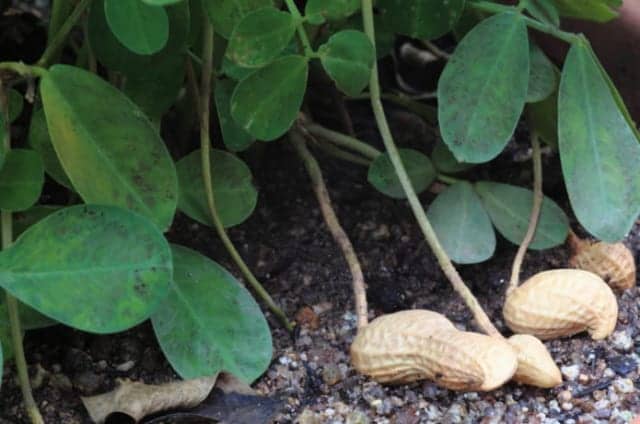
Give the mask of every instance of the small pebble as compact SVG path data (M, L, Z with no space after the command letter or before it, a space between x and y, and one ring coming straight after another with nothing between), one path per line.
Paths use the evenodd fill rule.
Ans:
M634 344L632 337L624 331L616 331L611 337L611 341L614 349L619 350L617 351L625 352L629 351L633 348Z
M348 415L346 419L346 424L369 424L370 422L369 418L366 415L366 414L359 410L355 410Z
M135 365L135 361L131 360L129 360L120 364L115 367L116 370L122 372L127 372L131 370Z
M561 372L568 380L573 381L579 376L580 372L580 366L576 364L569 366L562 366L561 368Z
M587 374L583 374L581 373L578 377L578 382L583 385L589 383L590 379L590 378Z
M561 408L566 411L568 411L572 409L573 407L572 403L568 402L564 402L561 404Z
M567 390L564 390L560 392L557 397L559 402L564 403L568 402L572 399L572 395L571 391Z
M637 363L633 358L621 355L612 357L608 360L608 364L611 369L616 373L621 376L626 376L637 369Z
M613 382L613 386L618 393L631 393L635 390L634 385L632 380L627 378L623 378L625 379L617 379Z
M328 364L323 367L322 376L323 380L327 385L331 386L336 384L342 380L342 376L339 367L335 364Z
M611 378L615 376L615 372L610 368L606 368L603 373L603 377L607 378Z
M300 326L305 327L311 330L315 330L319 328L320 323L319 318L317 314L311 306L305 306L300 308L295 315L295 320Z

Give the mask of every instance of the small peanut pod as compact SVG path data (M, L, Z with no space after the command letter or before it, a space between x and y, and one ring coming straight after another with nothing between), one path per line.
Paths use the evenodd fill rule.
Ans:
M386 315L377 319L359 331L351 347L351 360L356 370L382 383L406 383L423 379L433 380L440 386L455 390L487 391L499 387L511 378L517 367L516 352L505 340L474 333L459 331L444 317L434 317L434 311L415 310Z
M543 388L551 388L560 385L562 381L561 373L548 351L542 342L534 336L521 334L517 334L510 337L507 341L516 350L518 361L518 366L513 378L514 381L525 384Z
M592 272L598 275L615 290L623 291L636 285L636 268L634 256L630 250L622 243L615 243L613 244L602 242L591 243L587 242L577 244L575 251L569 261L570 266Z
M613 332L617 321L618 307L616 299L611 289L599 276L587 271L572 269L559 269L538 273L507 295L503 311L506 323L514 332L533 335L543 340L574 335L574 334L587 330L593 339L603 339Z

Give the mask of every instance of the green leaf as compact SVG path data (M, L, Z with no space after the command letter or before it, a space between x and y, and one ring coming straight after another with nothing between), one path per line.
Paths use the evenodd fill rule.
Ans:
M252 73L255 72L255 68L247 68L239 66L233 62L227 57L225 56L222 60L221 70L224 75L236 81L240 81L244 79Z
M277 57L287 46L293 37L296 27L296 23L291 14L271 7L266 7L247 14L242 19L236 26L231 35L226 52L226 56L235 63L241 66L252 68L261 67L267 64Z
M20 318L21 329L24 331L45 328L57 324L57 322L21 302L18 302L18 310ZM0 301L0 341L3 341L3 327L6 327L7 333L6 333L10 338L10 324L7 307L6 306L6 296L3 295Z
M560 18L558 10L553 0L526 0L526 9L529 13L532 16L539 21L558 28L560 24Z
M173 104L184 82L184 64L186 55L190 24L189 4L185 1L166 7L169 21L169 37L165 46L161 51L151 55L142 55L134 53L122 44L111 32L108 26L104 12L104 0L93 0L90 8L88 30L89 41L98 60L104 65L111 70L120 72L126 76L122 90L151 117L158 117Z
M556 70L553 64L539 47L531 41L530 46L530 71L526 102L533 103L541 101L547 98L556 90L557 82Z
M259 69L240 82L234 91L231 101L231 115L238 124L259 140L270 141L282 136L291 126L295 120L301 107L306 87L308 70L308 60L304 56L291 55L280 58L263 68Z
M441 131L443 139L456 158L461 162L478 163L489 161L499 154L512 136L521 114L526 100L529 75L529 48L526 25L521 15L510 13L502 13L484 20L465 36L446 65L438 84L438 112Z
M459 182L450 186L437 196L429 207L427 215L444 249L453 261L462 264L480 263L488 259L494 254L496 243L495 235L490 219L479 198L469 182Z
M257 192L252 183L252 176L250 170L245 163L234 155L224 151L212 149L210 159L213 184L213 192L218 214L225 227L232 227L245 221L251 214L255 208L257 201ZM178 161L177 168L180 187L179 208L191 218L205 225L212 226L212 221L209 209L202 175L201 160L201 150L196 150Z
M14 237L18 236L28 229L28 228L49 215L63 208L62 206L54 205L36 205L24 211L13 213L13 233Z
M615 9L622 4L622 0L582 0L578 2L574 0L554 0L558 10L562 16L590 20L598 22L606 22L615 18L619 15Z
M437 0L414 0L410 2L403 0L378 0L377 7L384 10L383 20L391 23L395 32L415 38L428 39L435 39L449 32L459 19L463 11L465 2L464 0L449 0L445 1Z
M168 293L172 276L172 259L168 244L155 225L140 215L111 206L81 205L63 209L38 222L19 237L12 247L0 252L0 285L20 300L42 313L70 326L86 331L98 333L111 333L125 330L147 319Z
M0 209L8 211L21 211L29 208L36 203L40 195L44 182L44 169L39 154L31 150L23 149L12 149L7 154L3 165L0 171Z
M167 14L163 7L153 6L139 0L105 0L104 7L107 21L111 30L120 42L133 52L144 55L148 55L158 52L166 45L169 35L169 22Z
M203 0L203 5L213 26L214 30L225 38L229 38L234 28L243 17L249 13L260 8L274 5L272 0Z
M431 155L431 159L436 169L441 172L453 174L462 172L474 166L471 164L458 162L447 147L442 141L438 141L433 150Z
M143 2L153 6L165 6L175 4L185 0L142 0Z
M177 203L177 179L174 165L162 140L142 111L118 90L95 75L69 65L54 65L40 83L44 109L52 142L63 167L74 187L86 203L111 204L133 210L151 219L163 230L169 227L173 219Z
M533 201L533 192L527 189L506 184L491 182L477 182L475 187L495 227L509 241L517 245L521 243L528 227ZM534 238L529 247L530 249L539 250L550 248L564 243L569 230L567 217L560 207L552 200L545 196L543 199L541 211Z
M564 178L571 203L576 216L585 229L598 238L610 242L622 239L631 228L640 210L640 175L637 171L640 160L640 145L617 103L599 67L585 42L579 42L571 48L565 62L559 91L558 112L559 148Z
M258 305L247 290L227 271L220 265L199 253L181 246L173 245L172 250L174 261L174 279L170 294L152 318L153 327L161 347L171 365L181 377L187 379L214 375L221 371L226 371L248 383L259 377L268 367L272 357L272 342L268 324Z
M318 53L323 67L339 89L351 96L357 96L368 84L372 66L375 58L372 44L363 32L354 30L343 30L332 35L326 43L320 46Z
M245 150L253 143L254 138L242 128L232 119L230 107L232 94L236 84L233 80L227 79L216 81L214 93L216 108L218 119L221 129L224 145L230 150L236 152Z
M539 102L526 104L525 115L527 119L527 123L530 130L535 130L543 141L555 149L557 149L558 143L558 109L557 105L558 101L558 93L556 89L552 94L544 100Z
M39 153L43 163L45 171L58 183L68 188L72 187L71 183L63 169L51 142L48 130L44 110L40 107L36 107L32 114L27 143L32 149Z
M392 163L388 153L383 153L376 157L371 164L368 171L368 181L379 191L388 196L395 198L406 198L405 193L396 174ZM428 157L415 149L401 148L399 150L400 158L405 167L414 190L419 193L426 189L436 179L436 172Z
M319 17L323 18L319 20L317 18L315 23L320 24L326 19L329 20L340 20L348 17L359 10L361 4L359 0L307 0L305 7L305 18Z

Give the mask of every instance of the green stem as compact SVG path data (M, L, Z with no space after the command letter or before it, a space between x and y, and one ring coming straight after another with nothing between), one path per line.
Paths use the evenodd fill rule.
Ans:
M224 227L218 213L213 192L213 185L211 169L210 151L211 147L209 121L210 123L210 108L213 61L214 35L213 28L208 18L205 16L203 34L203 51L202 56L203 60L200 93L201 99L199 111L200 115L200 123L202 172L209 209L216 232L234 261L252 288L290 332L292 327L283 311L277 306L269 294L255 277L243 260L225 231Z
M561 30L551 25L546 24L526 16L522 16L528 26L541 32L546 33L571 44L577 42L579 39L579 35ZM476 1L469 3L472 8L482 11L492 13L500 13L507 12L518 13L521 11L516 7L503 5L485 1Z
M393 93L383 93L380 95L381 99L389 101L403 107L421 117L428 123L435 126L437 125L437 109L432 106L424 104L406 95ZM364 93L355 97L351 97L347 100L362 100L364 99L371 100L371 93Z
M483 331L492 336L501 336L480 305L475 297L464 283L439 241L417 196L402 162L388 125L381 101L377 65L374 61L369 86L372 107L377 124L385 146L400 182L404 190L415 217L428 243L437 259L440 266L455 290L463 299L473 314L477 324ZM362 0L362 13L365 32L375 47L375 35L372 0Z
M83 13L90 3L91 0L80 0L52 39L50 39L46 48L41 57L36 64L37 66L46 67L55 57L63 46L69 34L78 21L81 17Z
M299 156L302 160L312 182L312 186L320 207L325 222L332 236L342 251L352 276L352 286L356 308L357 326L359 330L365 327L368 323L366 291L366 285L361 266L350 240L342 227L332 206L330 197L322 175L322 172L317 161L308 149L302 135L294 128L290 133L290 140Z
M8 71L20 75L20 76L29 78L32 77L43 77L47 72L46 68L36 66L28 65L21 62L0 62L0 71Z
M295 0L285 0L286 5L289 11L297 22L296 29L304 50L305 55L310 58L315 56L314 52L312 48L308 37L304 28L304 20L301 15L294 1Z
M19 383L22 393L25 408L33 424L44 424L43 420L33 396L29 379L27 365L24 353L24 348L22 342L22 332L18 308L18 301L6 291L6 300L15 360ZM4 133L3 146L6 153L10 152L11 142L9 114L6 94L2 83L0 80L0 104L1 118L4 124L5 129ZM13 239L12 216L11 212L3 210L0 213L0 226L2 234L2 250L6 249L10 247Z
M330 142L339 146L344 147L361 154L367 158L373 160L381 154L382 152L370 145L360 140L336 131L331 130L316 123L310 122L303 122L304 128L311 134L317 137L322 138Z
M532 156L534 176L533 181L533 201L527 231L520 245L513 262L511 276L506 295L508 295L519 286L519 275L524 256L535 234L543 200L542 183L542 173L541 152L539 139L537 133L531 132Z
M451 185L463 181L463 180L453 177L443 174L437 174L437 179L442 182Z
M314 139L315 145L326 153L339 159L356 164L361 165L368 167L371 163L371 159L367 159L355 154L345 151L339 148L335 145L331 143L324 142L317 142L315 138Z
M51 5L50 19L48 29L48 40L47 44L50 44L67 18L72 8L73 4L73 0L52 0ZM52 61L57 61L59 54L55 54L52 58Z

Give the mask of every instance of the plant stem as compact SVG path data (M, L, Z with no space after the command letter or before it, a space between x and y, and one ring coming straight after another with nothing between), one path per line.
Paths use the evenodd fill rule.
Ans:
M473 314L478 326L489 335L502 337L482 308L475 297L464 283L439 241L414 190L400 157L388 125L380 97L377 66L375 61L371 73L369 88L371 97L371 102L375 118L386 149L418 223L428 243L436 257L444 273L451 283L454 289L463 299ZM375 47L375 35L372 0L362 0L362 13L365 32Z
M381 99L389 101L403 107L417 115L423 119L428 123L437 127L437 109L432 106L424 104L411 97L403 94L389 93L383 93L380 95ZM350 100L371 99L371 93L363 93L362 95L350 98Z
M539 139L536 131L531 132L532 155L534 179L533 184L533 201L527 230L514 259L512 266L511 278L506 293L507 296L519 286L519 275L524 256L530 244L534 237L539 217L543 199L542 186L542 174L541 153Z
M18 301L8 292L6 292L6 300L15 360L19 383L21 388L25 408L33 424L44 424L43 420L33 397L28 374L28 370L24 353L24 348L22 342L22 333L20 319L18 309ZM11 147L10 142L11 138L9 114L6 93L1 80L0 83L0 106L1 118L5 127L4 138L2 142L4 148L5 154L9 152ZM2 234L2 250L6 249L10 247L13 239L12 216L11 212L3 210L0 213L0 226Z
M322 138L332 143L359 153L372 160L379 156L382 152L370 145L360 140L336 131L331 130L316 123L307 121L303 121L304 128L311 134L317 137Z
M452 55L448 53L441 49L434 43L429 40L424 39L426 40L421 40L421 41L426 48L432 53L436 56L442 58L440 59L449 60L450 56Z
M290 139L296 151L302 160L312 182L312 186L319 204L325 222L335 241L339 246L347 262L352 278L352 285L354 296L357 321L357 328L361 329L368 324L366 290L366 285L360 263L349 239L346 233L342 227L332 207L330 196L324 181L321 170L317 161L308 149L302 135L294 129L290 133Z
M564 31L563 31L551 25L546 24L526 16L522 16L528 26L541 32L546 33L571 44L577 42L579 39L579 35ZM491 13L501 13L505 12L520 13L520 10L516 7L503 5L485 1L476 1L467 3L474 9Z
M0 62L0 71L8 71L19 75L23 77L29 78L37 76L38 77L43 77L47 73L46 69L41 67L28 65L21 62Z
M311 58L315 55L310 43L309 39L304 28L304 20L301 15L294 1L295 0L285 0L286 5L289 11L297 22L296 29L304 50L305 56Z
M214 226L226 249L252 288L290 332L292 327L284 313L275 303L268 293L255 277L246 265L227 234L217 211L213 190L213 184L211 170L210 151L211 147L209 122L210 118L211 85L212 77L213 43L214 37L213 28L208 18L205 16L203 33L203 52L202 56L203 62L200 91L201 100L199 110L200 116L201 154L203 179L205 187L208 205Z
M368 167L372 161L355 154L345 151L339 148L335 145L331 143L323 142L318 142L316 138L313 138L315 146L322 150L326 153L339 159L356 164L361 165ZM310 133L308 137L313 137Z
M37 66L46 67L54 58L62 47L69 34L78 21L89 4L91 0L80 0L52 39L49 41L47 46L41 57L36 64Z
M443 174L438 174L437 176L437 180L450 185L463 181L463 180L453 177Z
M51 6L50 19L48 27L47 44L50 44L53 39L60 29L72 9L73 4L73 0L51 0ZM58 54L57 54L51 59L56 62Z

